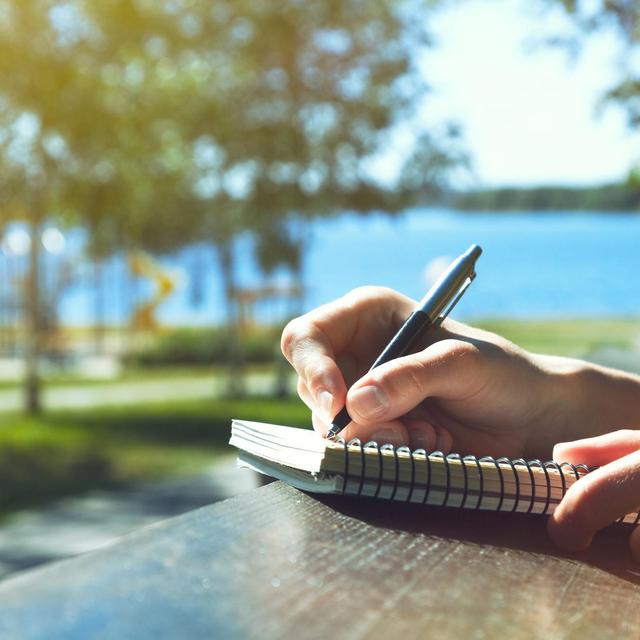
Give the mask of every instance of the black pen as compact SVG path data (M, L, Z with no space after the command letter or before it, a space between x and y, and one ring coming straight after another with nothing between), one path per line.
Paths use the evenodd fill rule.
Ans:
M482 252L481 248L474 244L464 253L455 260L431 288L410 315L369 369L369 371L387 362L407 354L417 339L426 329L439 325L455 306L475 277L475 264ZM352 421L345 406L335 417L327 434L327 438L333 439Z

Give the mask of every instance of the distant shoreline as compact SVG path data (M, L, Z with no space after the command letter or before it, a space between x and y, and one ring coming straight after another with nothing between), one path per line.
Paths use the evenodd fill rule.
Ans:
M564 211L586 212L590 211L618 213L640 213L640 180L630 178L628 182L601 185L588 187L550 186L522 187L505 187L448 193L443 199L442 205L461 211L476 212L484 211L501 212L511 211L516 212L533 211L542 213Z

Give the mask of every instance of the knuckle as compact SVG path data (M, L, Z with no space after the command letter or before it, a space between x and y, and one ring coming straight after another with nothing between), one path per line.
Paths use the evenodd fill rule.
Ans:
M634 442L638 440L639 435L637 430L629 429L622 429L612 432L622 440L626 442Z
M452 340L447 360L447 364L453 366L460 374L465 376L465 379L475 379L481 371L483 364L483 357L479 347L470 342L457 340Z
M310 362L304 364L303 376L305 383L310 390L314 391L320 386L321 382L321 372L319 368L316 363Z
M301 378L298 378L297 385L297 392L299 396L303 401L308 408L313 409L312 404L313 404L311 396L307 386Z
M390 366L379 372L373 371L372 376L375 381L386 393L391 398L395 401L399 401L405 399L415 399L416 395L424 395L425 381L427 375L427 368L419 359L411 359L406 361L394 363Z
M309 332L303 315L288 322L283 331L281 338L281 349L283 354L287 359L291 360L295 350Z
M436 343L439 357L436 359L435 364L440 365L448 364L453 362L463 367L471 367L481 363L482 355L478 347L473 343L453 338L449 338Z
M354 306L359 304L364 301L369 299L377 287L369 286L361 286L352 289L346 293L343 297L346 303L350 306Z
M295 324L297 319L289 321L283 330L280 343L282 353L288 358L291 352L292 344L295 333Z
M406 372L408 378L409 384L413 390L423 394L424 391L424 381L427 374L427 369L424 363L419 360L415 360L407 367Z
M296 386L298 395L304 398L304 396L308 395L309 392L306 384L302 378L298 377Z
M468 365L476 364L479 360L481 356L479 348L474 344L470 342L456 340L454 345L452 347L452 356L458 358Z
M359 306L365 303L370 303L382 300L386 300L392 296L396 296L397 294L393 289L386 287L368 285L357 287L349 291L344 297L345 301L351 306Z

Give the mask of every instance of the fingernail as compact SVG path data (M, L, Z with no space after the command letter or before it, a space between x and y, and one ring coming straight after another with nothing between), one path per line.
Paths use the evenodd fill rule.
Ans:
M361 417L368 419L373 419L381 417L386 413L389 406L389 401L387 395L378 387L374 385L367 385L353 392L350 397L350 408Z
M333 395L329 391L325 390L321 390L318 394L318 405L324 419L328 420L330 423L334 417L332 414L333 400Z
M313 413L312 418L312 424L314 429L320 436L324 437L327 435L329 427L319 415Z
M403 439L403 435L397 430L393 428L385 428L374 432L370 439L375 442L380 446L387 444L391 444L395 446L400 446L404 444Z

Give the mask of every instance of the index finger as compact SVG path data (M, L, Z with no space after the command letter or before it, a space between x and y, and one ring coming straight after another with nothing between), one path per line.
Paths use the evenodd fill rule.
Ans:
M359 287L336 301L324 305L290 322L283 331L281 346L283 353L295 369L321 413L328 419L332 419L337 411L344 405L347 389L344 378L336 362L338 356L342 356L347 352L354 354L359 361L373 360L413 308L415 302L391 289L380 287Z
M334 347L315 316L316 311L297 318L288 323L283 332L281 342L282 352L297 372L301 383L305 386L318 409L326 420L332 420L346 397L346 384L335 359Z
M356 352L375 351L376 343L385 340L384 328L393 324L388 320L401 309L410 308L411 301L395 291L379 287L361 287L350 292L338 300L324 305L290 322L283 331L281 343L282 352L293 366L324 418L330 421L345 403L347 389L344 377L336 362L337 356L347 351Z

